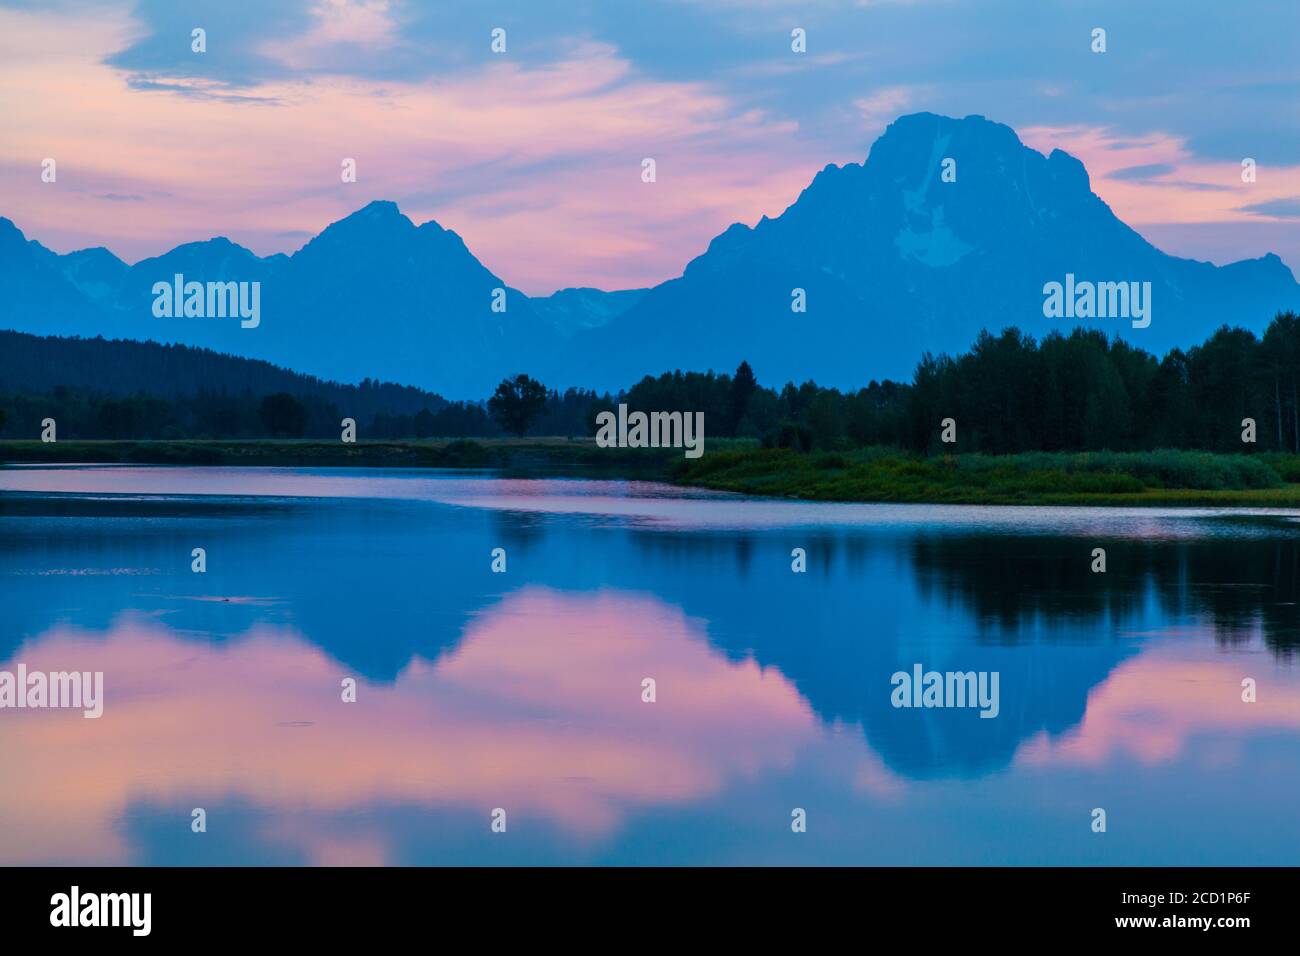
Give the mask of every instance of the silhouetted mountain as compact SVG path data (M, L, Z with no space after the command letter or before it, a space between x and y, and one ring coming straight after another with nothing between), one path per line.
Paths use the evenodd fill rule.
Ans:
M82 331L100 329L109 322L107 314L65 275L64 268L75 275L83 257L76 253L62 258L34 242L29 242L10 220L0 217L0 327L38 331L51 334L75 334Z
M291 256L261 257L223 237L188 244L128 267L105 250L86 250L60 256L25 238L10 220L0 218L0 326L40 334L106 336L192 345L284 364L323 377L347 381L370 377L411 382L439 382L459 394L481 396L507 374L527 369L573 330L593 327L633 303L640 293L567 290L533 308L532 301L481 265L457 234L432 222L417 227L390 202L375 202L329 227ZM244 329L237 318L156 317L153 312L155 282L171 283L180 274L185 282L260 282L260 324Z
M1261 330L1277 310L1300 304L1300 289L1289 269L1274 255L1221 267L1165 255L1120 221L1092 191L1082 163L1058 149L1045 156L1023 145L1010 128L973 115L960 120L919 113L895 121L875 143L866 164L826 167L783 214L750 227L734 224L688 265L682 277L662 284L610 326L590 332L574 351L603 356L600 368L616 382L661 366L730 369L746 357L762 381L815 380L832 385L859 385L874 377L908 377L921 353L960 349L984 326L996 331L1011 324L1039 337L1051 329L1092 324L1155 353L1201 341L1225 321ZM1043 315L1044 283L1064 281L1068 272L1081 281L1152 282L1152 322L1146 329L1134 329L1126 318L1050 320ZM791 312L792 289L806 290L807 312ZM943 182L940 171L945 157L956 160L956 182Z
M315 375L354 381L366 375L413 383L453 397L482 397L505 375L525 370L557 388L572 384L612 389L664 368L733 369L746 358L762 381L807 380L846 388L884 377L908 378L920 354L964 348L980 329L1014 325L1039 336L1055 328L1094 325L1156 353L1202 341L1225 321L1261 330L1277 310L1300 307L1300 284L1274 254L1221 267L1164 254L1119 220L1092 191L1081 162L1058 149L1046 157L1022 144L1012 129L975 115L960 119L917 113L896 120L876 142L866 163L826 167L781 216L727 229L676 278L649 290L565 289L545 298L527 298L481 264L456 234L431 221L417 227L390 202L375 202L329 227L291 256L259 257L224 238L192 243L128 267L101 248L56 256L0 218L0 326L45 334L103 335L193 344L282 363ZM260 281L262 324L245 330L236 319L154 318L152 286L180 274L188 281ZM1151 282L1151 326L1133 329L1128 318L1043 317L1044 283L1064 282L1068 273L1081 282ZM794 289L805 290L807 312L791 311ZM941 176L944 158L955 160L955 182Z

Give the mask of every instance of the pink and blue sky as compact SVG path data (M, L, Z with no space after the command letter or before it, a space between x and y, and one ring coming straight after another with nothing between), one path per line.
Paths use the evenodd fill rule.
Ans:
M483 263L515 287L540 295L564 286L637 287L672 278L726 226L780 213L823 165L863 161L874 138L899 114L924 110L960 116L975 112L1012 126L1035 149L1063 148L1086 162L1096 192L1128 222L1165 251L1221 263L1274 251L1300 269L1300 3L1290 0L1151 2L1083 0L529 0L446 2L410 0L0 0L0 213L56 252L102 245L131 262L187 242L223 234L261 254L293 251L321 229L374 199L392 199L417 223L432 219L458 232ZM649 189L640 179L642 158L655 157L659 180ZM50 156L58 163L58 183L41 183L41 161ZM1089 50L1094 26L1107 29L1107 53ZM355 158L359 182L341 183L340 162ZM1257 182L1240 182L1244 157L1258 162ZM207 53L191 52L193 28L207 30ZM807 31L806 54L789 49L795 26ZM494 27L506 29L506 53L489 49Z

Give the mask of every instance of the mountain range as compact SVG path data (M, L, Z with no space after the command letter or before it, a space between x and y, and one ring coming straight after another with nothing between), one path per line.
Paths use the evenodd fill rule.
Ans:
M327 380L356 381L368 377L414 385L453 398L482 398L507 374L525 371L554 387L624 388L643 376L677 368L728 371L747 359L762 382L814 381L851 388L885 377L907 379L921 354L966 349L980 330L1015 325L1040 338L1050 330L1092 324L1157 354L1201 341L1224 322L1262 330L1277 310L1300 308L1300 284L1276 254L1222 266L1166 255L1124 224L1093 191L1083 163L1059 149L1045 156L1023 144L1011 128L976 115L958 119L922 113L899 117L873 145L865 163L825 167L781 215L727 228L674 279L640 290L564 289L548 297L528 297L483 266L457 234L432 221L417 226L391 202L376 201L328 227L291 255L258 256L224 237L186 244L130 266L102 247L60 255L27 238L9 219L0 218L0 328L49 335L81 335L187 344L274 362ZM261 323L251 330L232 319L155 317L153 286L178 274L193 282L261 282ZM1045 319L1043 284L1065 281L1068 273L1081 281L1151 283L1151 324L1134 329L1127 318ZM791 309L799 288L807 310Z

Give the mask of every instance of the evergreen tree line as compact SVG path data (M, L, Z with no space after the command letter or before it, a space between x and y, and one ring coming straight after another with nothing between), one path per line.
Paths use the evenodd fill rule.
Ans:
M1108 340L1101 331L1077 329L1068 335L1050 334L1039 343L1013 327L996 336L983 332L969 351L954 358L925 356L918 365L906 403L907 431L900 444L918 450L935 450L939 436L938 422L949 416L957 422L958 448L988 452L1108 450L1116 451L1179 448L1219 451L1262 450L1300 452L1300 315L1278 313L1261 339L1249 330L1224 326L1198 347L1172 350L1161 360L1121 340ZM1255 421L1256 445L1242 445L1243 419Z
M59 385L47 392L7 391L0 380L0 438L33 439L39 437L43 419L55 419L61 440L106 440L245 439L285 438L338 439L345 416L356 420L360 439L406 439L500 437L509 434L488 411L487 402L447 402L439 398L412 414L380 411L367 416L350 403L343 404L308 393L275 392L268 395L207 390L168 399L143 392L125 396ZM594 434L589 425L593 406L612 397L579 388L562 392L548 391L541 414L531 415L526 435L579 436Z
M910 384L874 381L855 392L788 383L779 391L758 386L744 363L735 377L675 373L645 379L622 398L639 410L704 410L707 435L759 438L764 445L826 451L885 444L927 453L956 450L1003 454L1031 451L1132 451L1173 448L1225 451L1258 450L1300 453L1300 315L1278 313L1261 338L1245 328L1222 327L1200 346L1171 351L1162 359L1092 328L1050 333L1040 341L1011 326L997 335L982 331L970 350L955 356L924 354ZM956 445L941 443L941 422L949 417L955 421ZM1255 421L1255 444L1242 443L1244 419Z
M40 336L0 330L0 392L47 395L60 387L117 401L143 396L167 400L195 400L200 392L209 397L196 404L204 406L249 395L260 398L279 392L289 393L308 403L335 404L360 422L378 413L413 413L426 408L436 410L445 403L442 397L421 389L366 378L359 385L341 384L288 370L263 360L249 359L185 345L75 337Z
M981 333L971 349L955 356L924 354L910 384L876 380L853 392L822 388L811 382L776 389L762 386L746 362L734 374L676 371L648 377L617 395L574 388L559 393L522 374L502 382L490 400L450 403L430 393L367 381L360 386L339 386L300 376L313 387L271 391L215 389L166 396L144 388L129 396L63 382L46 390L15 388L0 374L0 436L35 438L43 418L55 418L64 439L338 437L343 416L355 418L360 439L497 437L503 435L590 437L598 413L624 403L632 410L704 412L706 436L752 438L769 447L829 450L887 444L927 453L955 448L940 442L941 421L951 417L956 422L957 450L993 453L1181 448L1227 451L1244 448L1300 452L1300 315L1279 313L1260 338L1247 329L1223 327L1201 345L1169 353L1162 359L1094 329L1050 334L1039 341L1017 329ZM1257 444L1242 446L1242 419L1255 420ZM377 400L371 406L357 399L362 394Z

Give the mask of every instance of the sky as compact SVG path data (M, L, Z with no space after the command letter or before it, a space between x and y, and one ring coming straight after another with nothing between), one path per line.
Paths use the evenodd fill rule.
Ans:
M457 232L487 268L530 295L571 286L637 288L673 278L729 224L778 215L824 165L862 162L885 125L904 113L979 114L1011 126L1035 149L1062 148L1085 161L1095 190L1122 218L1166 252L1223 263L1274 252L1300 270L1300 2L1290 0L730 0L0 0L0 214L56 252L103 245L130 263L187 242L224 235L262 255L296 250L324 227L376 199L394 200L416 224L432 219ZM1092 30L1106 29L1106 53L1092 53ZM1241 182L1241 162L1256 160L1257 181ZM645 157L656 159L656 183L640 179ZM193 29L206 30L206 53L192 51ZM56 182L40 179L45 158L56 159ZM790 49L795 28L806 32L806 53ZM342 162L356 162L357 182L342 182ZM505 52L492 51L492 30L505 30Z

